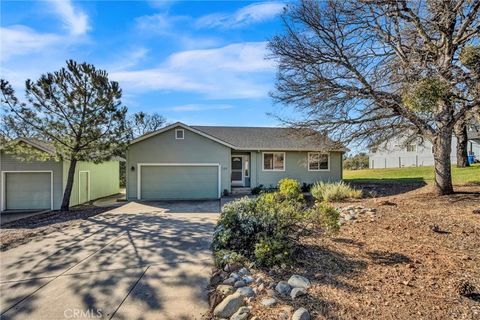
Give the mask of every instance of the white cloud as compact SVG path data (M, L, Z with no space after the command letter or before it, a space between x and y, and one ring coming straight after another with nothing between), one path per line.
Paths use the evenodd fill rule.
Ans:
M127 53L121 54L123 53L117 53L117 60L112 63L107 65L106 69L112 71L120 71L128 69L133 67L140 63L144 59L146 58L150 50L144 47L140 47L130 50L128 50Z
M265 97L271 87L271 80L274 69L274 65L272 61L265 60L266 48L266 42L250 42L233 44L218 48L210 49L182 51L169 56L166 61L156 68L132 71L120 71L111 73L111 77L131 90L140 91L175 91L199 93L209 98L242 98Z
M263 3L257 3L249 5L238 10L232 14L221 13L217 13L206 15L198 19L196 23L197 27L216 28L214 27L231 28L240 27L264 21L268 20L273 18L281 13L285 5L277 2L265 2Z
M177 106L170 108L171 111L180 112L194 112L198 111L215 110L221 110L232 109L233 107L232 105L224 104L211 104L213 105L207 104L189 104L185 105Z
M0 51L1 61L4 61L15 55L26 55L31 53L40 51L57 43L61 40L61 36L49 33L39 33L28 27L21 25L12 25L14 26L0 28L0 39L1 47Z
M181 22L185 23L191 19L186 16L171 16L165 13L159 13L157 14L140 16L135 19L137 29L151 34L170 35L178 34L178 29L173 31L173 28L176 24Z
M50 2L55 12L61 19L71 35L81 35L86 33L90 28L87 14L80 9L74 7L72 2L69 0L54 0Z

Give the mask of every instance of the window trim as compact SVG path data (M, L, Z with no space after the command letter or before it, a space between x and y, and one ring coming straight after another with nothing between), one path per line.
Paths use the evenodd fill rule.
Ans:
M262 152L262 171L267 172L285 172L286 168L286 152L273 151L270 151L266 152ZM274 153L279 153L283 154L283 169L273 169L275 168L269 169L265 169L265 164L264 160L265 154L276 154Z
M185 136L185 130L183 129L175 129L175 139L178 140L184 140ZM180 139L177 135L177 132L182 132L182 136Z
M307 168L309 172L315 172L322 171L329 172L330 170L330 153L320 152L308 152L307 157ZM310 155L313 154L327 155L327 169L310 169Z

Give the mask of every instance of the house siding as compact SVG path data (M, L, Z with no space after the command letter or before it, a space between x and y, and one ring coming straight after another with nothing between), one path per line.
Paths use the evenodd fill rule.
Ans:
M377 152L369 154L369 166L371 169L388 168L414 167L419 166L433 166L434 162L432 150L432 144L428 141L412 143L416 145L416 150L408 152L400 139L391 141L378 148ZM469 140L468 151L472 150L478 159L480 156L480 142L473 140ZM453 136L452 140L451 161L453 165L457 160L456 153L457 139Z
M221 180L221 192L225 189L231 191L230 172L230 163L231 149L228 147L187 129L184 129L184 139L175 140L175 129L179 127L174 127L169 130L133 144L128 147L126 168L127 178L127 198L131 200L137 199L137 183L138 163L216 163L220 164Z
M52 160L44 161L23 161L16 158L12 155L4 152L0 152L0 171L53 171L53 208L56 210L60 208L63 194L63 177L62 162ZM4 194L3 185L3 172L0 176L0 195ZM4 204L2 203L0 206L1 209ZM4 199L1 196L0 199Z
M308 152L302 151L286 151L285 156L286 160L285 165L285 171L263 171L262 156L263 152L259 151L260 152L251 152L252 158L252 186L262 185L267 186L276 186L281 178L292 178L297 180L301 183L314 183L318 181L338 181L342 179L342 152L330 152L330 158L329 171L308 171ZM276 151L270 151L273 152L284 152L281 150ZM256 171L253 167L254 164Z
M79 171L89 171L90 185L90 200L94 200L100 198L119 193L119 161L107 161L102 163L97 164L90 162L77 162L72 190L70 198L70 206L74 206L79 204ZM63 161L63 186L66 186L70 161Z

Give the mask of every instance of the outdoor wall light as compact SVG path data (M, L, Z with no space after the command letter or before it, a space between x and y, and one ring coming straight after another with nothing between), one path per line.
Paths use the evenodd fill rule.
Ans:
M135 171L135 166L131 166L131 171Z

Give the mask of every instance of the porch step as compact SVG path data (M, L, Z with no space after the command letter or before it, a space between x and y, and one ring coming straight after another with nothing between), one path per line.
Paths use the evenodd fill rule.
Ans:
M247 195L251 194L251 188L247 187L232 187L232 191L231 194L234 195Z

